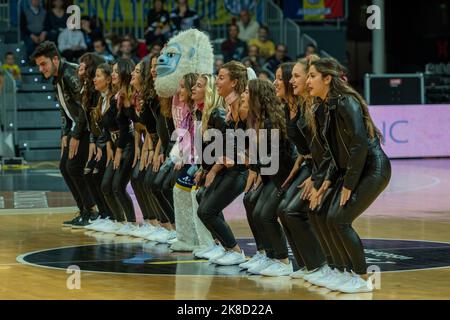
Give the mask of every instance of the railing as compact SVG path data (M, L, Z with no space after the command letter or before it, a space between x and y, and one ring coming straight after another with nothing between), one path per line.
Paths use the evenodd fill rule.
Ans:
M17 136L17 114L16 91L16 82L9 72L5 71L2 76L3 78L3 85L0 89L1 94L0 99L0 156L5 157L15 157L15 140Z
M279 43L283 42L284 38L283 29L283 13L281 9L274 3L270 0L261 0L263 9L262 10L262 16L261 18L263 23L269 27L270 33L270 37L275 43Z
M300 39L300 45L301 51L299 52L304 53L306 49L306 47L307 45L312 44L317 48L318 48L318 44L316 40L307 34L305 33L303 33Z
M0 0L0 28L3 29L9 29L10 25L10 5L9 1L11 0Z
M295 59L302 51L301 50L300 42L301 36L301 32L300 28L293 20L289 19L285 19L283 27L283 42L286 46L287 44L288 54L290 57Z

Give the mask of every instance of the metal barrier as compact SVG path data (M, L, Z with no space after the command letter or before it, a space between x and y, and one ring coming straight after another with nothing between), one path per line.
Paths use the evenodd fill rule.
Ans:
M293 20L289 19L284 19L283 42L287 47L289 56L294 59L301 53L301 42L300 44L301 36L301 32L300 28Z
M267 25L270 31L270 37L274 43L279 43L283 42L284 38L283 29L283 13L281 9L274 3L270 0L262 0L262 7L263 5L262 14L262 22Z
M0 0L0 28L3 29L9 29L10 27L10 0Z
M3 85L0 89L1 94L0 99L0 156L5 157L15 157L15 149L17 133L17 121L16 82L9 72L5 71L1 76L3 79Z

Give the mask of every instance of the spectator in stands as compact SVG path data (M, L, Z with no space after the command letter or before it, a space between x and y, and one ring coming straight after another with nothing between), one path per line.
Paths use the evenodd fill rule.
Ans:
M317 47L314 44L310 43L306 46L305 52L304 54L299 56L298 58L306 58L311 55L318 55L317 51Z
M259 27L260 27L258 22L254 20L251 19L250 11L246 10L242 10L240 13L240 20L236 23L239 28L239 39L247 43L252 39L257 38L258 34Z
M61 53L62 56L71 62L75 62L86 52L87 48L84 38L83 32L79 30L73 29L75 30L70 30L66 27L60 34L58 38L58 49Z
M67 3L63 0L53 0L49 2L49 7L47 12L46 19L45 23L47 32L48 32L47 39L51 41L56 42L61 31L67 28L67 21L69 16L66 12L67 8Z
M119 53L120 58L129 59L133 60L135 64L139 63L140 59L135 55L133 45L132 40L123 38L120 45L120 51L119 49L120 55Z
M200 21L196 11L190 9L187 0L178 0L177 3L176 8L173 9L170 15L171 21L173 25L174 31L177 32L190 29L191 28L200 28Z
M248 48L248 56L244 58L241 62L247 67L251 67L256 71L254 72L258 72L258 70L262 68L263 61L259 53L259 49L258 47L254 45L250 45Z
M15 60L15 56L13 52L7 52L5 55L5 63L0 67L4 70L10 72L14 79L16 80L16 84L18 84L17 82L21 82L22 79L21 74L20 67L16 64Z
M172 26L169 13L164 9L163 0L154 0L153 8L148 12L148 27L145 34L146 44L150 45L156 42L163 43L167 42L172 32Z
M24 0L21 10L20 25L22 40L25 42L26 50L29 57L32 54L36 46L45 41L47 37L47 33L45 29L46 11L42 4L41 0Z
M274 75L269 72L265 70L261 70L258 74L258 79L265 80L271 82L275 81L274 80Z
M83 33L85 42L89 52L94 50L94 40L102 38L103 36L102 31L97 28L95 28L95 21L93 24L92 18L86 15L81 17L81 30Z
M213 73L217 75L220 69L224 63L224 59L221 57L216 57L215 60L214 64L214 68Z
M153 44L151 48L150 53L150 54L148 55L157 57L159 56L163 46L162 45L162 44L157 42Z
M139 58L139 61L146 56L149 52L147 46L144 42L139 41L132 33L125 35L122 40L130 40L132 45L132 53Z
M114 56L112 55L107 46L106 41L102 38L98 38L100 39L95 39L93 44L94 46L94 51L99 55L103 57L106 62L111 62L115 60Z
M118 35L114 33L112 33L108 35L105 40L107 42L109 50L113 55L115 57L119 57L120 53L120 49L122 38Z
M268 69L273 74L275 74L277 69L280 64L291 61L291 58L286 55L287 51L287 47L283 44L277 44L275 53L273 56L269 58L264 66L264 68Z
M228 39L221 43L221 51L224 56L224 63L228 62L232 60L240 61L247 56L247 44L238 38L239 32L239 26L231 24L228 29Z
M259 49L260 56L265 60L275 54L275 44L269 38L269 30L267 26L261 26L259 29L258 34L258 38L252 39L249 41L249 45L254 45L258 47Z

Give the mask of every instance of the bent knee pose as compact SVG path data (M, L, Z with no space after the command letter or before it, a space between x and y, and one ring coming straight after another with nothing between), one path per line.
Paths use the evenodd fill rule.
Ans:
M129 109L130 104L127 87L129 86L130 74L134 64L128 60L119 59L117 63L113 66L113 71L108 64L102 64L97 69L94 84L97 90L101 92L102 99L97 108L96 115L102 128L102 139L106 141L107 157L106 169L101 186L102 191L113 214L115 223L110 223L99 231L115 233L130 224L135 222L135 217L133 204L131 198L125 189L130 180L134 155L134 140L133 129L131 121L123 109L128 107ZM116 92L114 95L111 90L111 82L114 86Z
M204 173L205 181L204 185L205 189L198 208L198 216L211 233L213 237L219 241L223 247L218 247L213 254L209 255L210 261L222 265L232 265L242 263L246 261L244 253L240 248L230 227L223 217L223 210L244 191L247 175L247 169L244 164L237 163L237 156L235 151L235 156L232 163L224 165L223 156L229 156L224 153L220 155L215 155L216 160L205 175ZM246 110L241 109L240 95L245 89L248 77L246 68L239 62L233 61L224 65L220 70L216 82L216 86L219 96L224 98L229 112L225 123L218 121L215 129L222 133L221 139L226 138L226 129L233 131L239 129L245 129ZM230 145L236 152L237 148L234 138Z
M86 115L80 103L80 96L81 84L77 74L77 65L61 60L58 50L53 42L45 41L38 46L32 54L30 59L35 61L44 77L48 79L54 76L54 88L59 102L62 122L60 171L79 208L79 215L72 220L64 222L63 225L72 226L76 223L82 227L87 224L90 218L96 219L98 215L94 202L89 192L84 175L84 168L88 158L89 148L89 135Z
M103 178L106 167L106 153L105 145L99 139L101 132L98 124L94 120L94 113L101 94L95 88L93 82L95 75L96 69L100 64L104 62L103 58L95 54L87 53L80 58L80 64L78 74L83 85L81 101L86 112L90 133L89 156L84 170L85 178L87 182L87 186L99 210L100 219L84 227L88 229L103 223L103 219L108 219L112 217L111 211L101 190L101 182Z
M357 233L352 226L353 221L367 209L386 187L389 182L391 174L390 162L380 146L380 132L375 126L370 116L366 102L359 94L342 79L341 74L342 67L333 59L322 59L312 62L309 72L308 85L311 89L310 94L317 98L318 102L323 104L326 111L323 124L323 139L325 140L330 161L330 168L334 166L338 173L338 178L328 214L327 221L335 246L345 264L346 272L342 273L341 281L337 281L328 288L345 292L365 292L374 290L371 281L368 277L363 245Z

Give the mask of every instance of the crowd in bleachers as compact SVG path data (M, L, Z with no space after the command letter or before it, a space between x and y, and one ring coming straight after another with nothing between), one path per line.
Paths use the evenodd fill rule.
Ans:
M81 30L68 30L67 25L67 7L74 1L62 0L27 0L22 3L20 18L21 37L25 45L27 54L31 54L37 45L46 40L55 41L62 56L69 61L76 62L85 52L96 52L106 60L111 62L120 57L129 58L136 62L147 57L158 55L161 50L170 37L181 31L191 28L201 28L201 20L195 10L189 7L187 0L177 0L174 10L167 11L163 0L154 0L147 16L147 25L143 39L137 39L133 34L121 35L105 32L102 20L96 16L81 16ZM275 71L282 62L294 61L287 54L287 46L281 43L276 44L271 40L270 31L267 26L260 25L248 10L241 10L239 17L230 17L227 37L216 50L215 70L219 69L222 64L232 60L240 61L245 65L254 69L259 77L273 80ZM16 78L20 77L20 70L10 67L4 67L10 70L14 70ZM15 63L13 55L9 52L5 60ZM314 48L310 46L308 54L314 53Z

